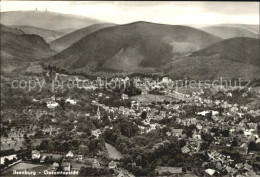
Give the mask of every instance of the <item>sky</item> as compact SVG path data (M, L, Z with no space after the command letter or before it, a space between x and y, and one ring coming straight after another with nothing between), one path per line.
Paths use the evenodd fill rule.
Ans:
M145 21L168 24L193 24L197 25L210 24L259 24L259 2L186 2L177 1L173 2L165 1L160 2L152 1L154 2L142 1L92 1L1 1L1 12L8 11L16 11L35 10L35 8L43 11L47 8L50 11L66 14L71 14L89 17L108 22L120 24L128 23L136 21Z

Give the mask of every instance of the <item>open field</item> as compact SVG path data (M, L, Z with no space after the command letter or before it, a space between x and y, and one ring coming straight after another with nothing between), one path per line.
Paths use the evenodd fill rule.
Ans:
M36 171L35 168L39 167L43 167L43 165L35 164L28 163L22 162L21 163L17 163L17 164L2 172L1 175L4 176L16 176L18 175L13 175L13 170L20 171L26 171L24 170L31 171Z
M47 153L43 153L40 155L45 156L51 156L56 159L60 158L64 155L60 154Z
M116 148L111 145L107 143L105 143L106 149L107 147L108 155L111 159L119 159L123 158L123 157L122 153L117 150Z

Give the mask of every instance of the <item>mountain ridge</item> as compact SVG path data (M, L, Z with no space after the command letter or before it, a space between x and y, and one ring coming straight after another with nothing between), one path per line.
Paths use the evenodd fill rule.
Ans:
M52 48L57 51L61 51L73 44L79 40L83 37L89 34L106 27L115 26L115 24L109 23L103 23L99 24L94 24L77 30L67 34L51 42L50 41L51 48Z
M260 40L258 39L246 37L238 37L236 38L226 39L210 46L204 49L194 52L193 52L191 56L202 56L200 55L206 56L215 54L219 54L221 59L222 58L227 58L234 61L241 62L245 62L255 66L260 66L259 44Z
M163 71L167 71L167 75L168 75L174 78L183 78L188 77L192 79L218 79L222 78L229 79L240 78L247 79L260 78L260 62L259 47L260 41L259 39L243 37L239 37L237 38L225 39L201 50L193 52L188 56L182 57L177 60L170 63Z
M222 39L195 28L179 25L170 25L158 24L147 22L135 22L133 23L127 24L104 28L97 31L86 36L66 49L49 59L51 65L61 68L71 70L76 70L80 69L85 70L101 70L107 67L102 66L105 62L114 57L118 52L122 51L121 54L127 61L132 62L127 58L141 57L142 61L139 63L141 68L150 67L155 68L172 60L172 57L179 55L182 53L189 53L198 49L201 49L213 43L220 41ZM124 51L128 51L128 55L124 55ZM136 50L139 52L130 53ZM134 67L131 63L130 66Z
M3 70L13 71L16 69L22 69L31 62L42 62L42 60L47 58L54 54L56 52L51 49L50 48L49 44L45 42L45 40L40 36L32 34L25 34L23 31L12 28L2 25L0 30L1 34L1 65Z
M55 30L51 30L43 28L35 27L36 26L20 25L12 25L14 26L9 26L11 27L19 29L23 31L27 34L35 34L40 36L44 38L46 42L50 42L66 34Z
M41 28L49 29L52 30L56 30L64 28L74 28L78 29L81 28L97 23L103 23L102 21L95 19L82 16L73 15L69 14L64 14L55 12L43 11L9 11L7 12L1 12L1 23L8 26L15 25L22 25L35 26Z
M259 38L259 33L256 33L249 30L248 29L237 26L227 26L215 25L217 26L212 26L201 28L203 30L209 33L222 38L225 39L237 37L244 37Z

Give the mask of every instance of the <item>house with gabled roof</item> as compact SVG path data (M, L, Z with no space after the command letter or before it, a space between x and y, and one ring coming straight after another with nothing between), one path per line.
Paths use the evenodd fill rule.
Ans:
M70 172L71 168L71 164L68 162L63 162L62 161L61 166L63 170L63 171L68 172Z
M40 159L41 155L39 151L35 150L33 150L32 153L32 160L36 160Z
M52 169L54 170L58 170L57 169L59 166L60 165L56 162L55 161L52 165Z
M100 164L96 158L95 158L93 162L92 163L92 168L96 168L96 169L100 168Z
M116 163L112 160L108 165L108 168L111 169L115 169L117 167Z
M190 148L186 145L185 146L181 148L182 153L187 153L191 152Z
M73 152L71 151L69 151L67 155L66 153L66 157L69 158L73 158L74 156Z
M172 128L171 131L172 135L174 136L181 137L183 133L183 129L176 129Z

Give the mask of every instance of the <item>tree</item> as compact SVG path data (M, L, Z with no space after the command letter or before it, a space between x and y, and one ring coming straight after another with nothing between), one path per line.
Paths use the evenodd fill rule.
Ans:
M107 114L104 114L103 118L102 116L102 120L104 124L105 125L110 125L110 121Z
M244 131L243 130L239 130L238 133L240 134L244 134Z
M177 164L176 163L175 159L170 159L168 162L169 165L173 167Z
M25 139L29 138L28 137L27 134L24 134L23 137Z
M257 149L257 144L255 142L251 141L248 146L248 151L256 151Z
M65 110L66 103L65 99L62 98L59 103L60 107L64 110Z
M144 110L141 114L141 118L144 119L148 118L147 117L147 112L145 111Z
M93 107L92 109L91 105L87 104L84 106L83 107L83 111L88 112L92 112L93 111Z
M187 171L185 167L182 167L182 172L184 173L188 172Z
M44 132L42 130L38 130L38 132L37 130L34 136L36 138L40 138L44 136Z
M213 136L207 133L202 133L201 138L209 144L214 140Z
M79 154L84 155L82 156L86 156L89 152L89 150L88 146L82 145L80 145L79 148Z
M232 147L234 147L238 146L238 144L237 140L233 140L231 144Z
M69 142L65 141L61 144L62 151L63 151L67 152L69 149L68 143Z
M10 162L11 161L7 158L5 158L4 161L4 165L9 166Z
M30 142L30 140L27 135L28 134L24 134L24 139L26 144L29 144Z
M48 147L50 140L48 139L44 139L41 141L40 148L42 150L47 150L48 148Z
M220 107L218 108L219 116L222 116L224 111L224 108L222 107Z
M142 166L142 156L138 155L136 159L136 162L138 166Z
M222 137L229 137L229 130L224 130L222 132L221 130L221 134L224 136Z
M125 121L123 122L118 126L120 126L120 130L123 135L128 137L132 137L134 135L138 132L138 126L132 122Z
M73 137L72 142L73 148L78 148L79 144L80 143L78 139L74 138Z
M212 114L213 116L212 111L210 111L210 112L206 114L206 115L208 119L212 119Z

